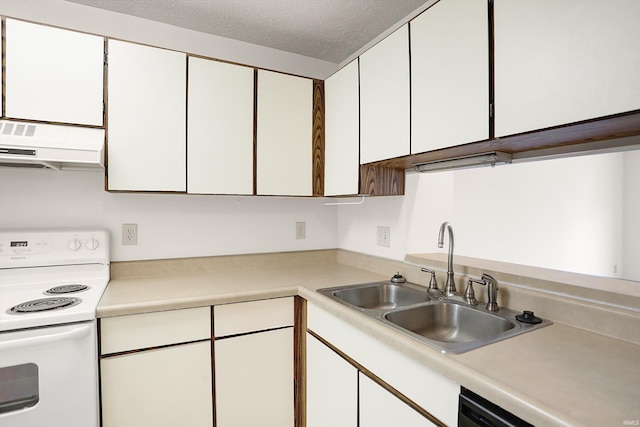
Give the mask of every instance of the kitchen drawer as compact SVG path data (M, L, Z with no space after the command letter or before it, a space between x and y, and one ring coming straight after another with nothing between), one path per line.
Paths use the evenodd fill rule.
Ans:
M106 354L195 341L211 338L210 306L190 309L178 310L114 317L101 319L100 323L101 355Z
M294 325L293 301L293 297L281 298L214 306L214 334L216 338L233 335L290 326Z

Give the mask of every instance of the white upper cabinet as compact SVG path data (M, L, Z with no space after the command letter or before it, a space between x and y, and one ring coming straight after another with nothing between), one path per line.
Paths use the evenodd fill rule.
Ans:
M182 53L109 39L108 57L108 190L159 191L186 192L186 55Z
M361 132L360 163L363 164L410 154L410 114L410 93L409 42L408 25L405 25L360 56L360 91Z
M412 92L411 153L418 153L481 140L489 139L489 86L488 7L486 1L472 0L441 0L411 22L411 88Z
M603 1L599 0L495 0L495 122L496 136L502 136L594 118L640 108L640 24L640 2L636 0Z
M257 195L277 195L312 196L312 138L313 80L264 70L259 70L257 88Z
M5 71L6 117L51 122L103 126L103 90L104 39L101 37L14 20L6 19Z
M357 194L359 190L359 88L358 61L356 60L340 70L325 81L325 175L324 190L326 196Z
M214 194L253 194L253 133L254 99L254 69L205 59L190 57L188 76L188 165L187 189L189 193Z

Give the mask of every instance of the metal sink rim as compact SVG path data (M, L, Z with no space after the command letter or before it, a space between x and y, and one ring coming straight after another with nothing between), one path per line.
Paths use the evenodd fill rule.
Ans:
M523 334L553 324L550 320L544 319L538 324L527 324L516 320L515 316L522 313L521 312L501 307L498 312L492 312L485 309L482 302L477 306L471 306L462 301L460 297L446 297L428 292L426 288L420 285L408 282L400 283L393 283L389 281L374 282L319 289L318 292L347 307L361 312L403 334L417 340L426 345L443 353L454 354L460 354ZM515 326L510 329L489 337L467 342L455 342L439 341L422 336L394 323L385 317L390 314L414 309L424 306L436 305L437 304L455 304L470 310L476 310L487 315L505 319ZM424 293L431 297L430 301L407 305L391 309L378 309L362 308L342 300L335 296L334 292L346 289L353 289L383 284L390 284L407 288Z

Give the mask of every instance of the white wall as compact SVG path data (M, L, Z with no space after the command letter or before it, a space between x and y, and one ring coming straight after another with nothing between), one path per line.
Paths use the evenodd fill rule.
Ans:
M442 222L449 220L455 231L455 254L619 278L622 269L623 221L623 153L596 155L454 171L407 175L405 198L370 198L362 206L340 206L338 222L338 244L343 248L395 259L402 259L406 253L439 252L447 249L437 249L437 233ZM375 239L377 225L391 226L391 248L377 247ZM630 196L638 210L637 197Z
M333 63L257 45L203 33L109 11L59 0L0 0L0 15L27 20L50 25L151 45L272 70L285 72L312 78L324 79L338 70L338 65Z
M337 208L323 205L321 199L300 198L248 197L109 193L104 191L104 175L100 172L62 172L43 170L0 168L0 229L44 227L99 227L108 229L112 237L111 256L114 261L252 253L334 248L337 244ZM137 223L139 227L139 244L135 246L121 246L121 227L122 223ZM295 240L295 222L306 221L306 240Z
M623 271L624 277L633 278L640 281L640 175L640 150L625 152L624 159L624 232L623 236L624 256Z

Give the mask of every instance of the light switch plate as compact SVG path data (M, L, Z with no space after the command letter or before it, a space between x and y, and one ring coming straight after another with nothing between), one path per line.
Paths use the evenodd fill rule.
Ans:
M386 247L390 247L390 227L377 226L377 245L379 246Z

